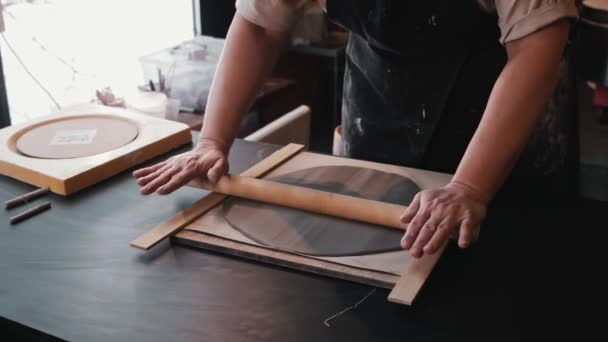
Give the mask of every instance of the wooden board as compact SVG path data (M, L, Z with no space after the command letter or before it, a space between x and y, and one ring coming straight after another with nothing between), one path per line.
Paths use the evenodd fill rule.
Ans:
M586 0L582 2L584 6L599 10L607 10L608 12L608 0Z
M56 193L63 195L69 195L138 164L185 144L191 143L191 134L189 128L183 124L156 118L118 108L90 105L47 117L33 120L25 124L12 126L0 130L0 173L39 187L47 188ZM49 159L29 157L20 153L17 147L17 143L21 137L46 124L81 118L110 118L120 120L126 120L137 126L137 136L130 142L105 152L93 155L67 159ZM83 126L83 130L91 131L89 127Z
M292 143L300 144L305 146L309 146L311 111L309 107L302 105L285 114L246 137L245 140L269 143L283 146Z
M210 250L231 255L242 257L252 260L266 262L272 264L332 277L345 280L353 281L388 289L392 289L399 279L399 276L370 270L360 269L322 260L314 259L305 256L278 251L275 251L257 246L244 244L227 239L219 238L214 236L203 234L188 230L183 230L174 236L173 239L176 243Z
M174 216L158 225L151 230L141 235L131 242L131 246L139 249L148 250L167 237L178 231L221 203L227 196L216 193L209 193L190 207L180 211ZM262 176L281 164L301 151L304 147L303 145L289 144L271 155L242 173L243 176L256 178ZM197 184L196 180L190 184Z
M181 232L177 233L174 240L179 243L195 246L302 270L387 288L392 288L399 283L399 289L392 293L390 300L404 304L411 304L442 253L415 259L402 251L360 256L334 257L315 257L267 248L256 243L234 229L225 221L221 208L216 207L184 228ZM450 181L450 175L396 166L305 152L302 152L268 174L263 178L267 179L307 168L327 166L350 166L366 168L397 174L409 178L422 189L442 187Z

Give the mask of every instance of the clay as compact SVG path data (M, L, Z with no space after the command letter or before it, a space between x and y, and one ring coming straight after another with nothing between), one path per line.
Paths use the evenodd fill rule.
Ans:
M314 256L347 256L362 255L401 250L400 242L403 232L385 227L340 219L289 208L236 198L229 198L223 204L223 213L226 220L231 226L252 240L267 247ZM402 176L376 170L347 166L327 166L305 169L272 178L272 181L364 198L397 204L408 205L420 188L412 181Z
M21 154L31 157L45 159L67 159L91 156L110 151L126 145L135 139L138 134L138 128L136 124L128 120L112 116L92 115L88 116L74 117L42 124L27 131L16 142L17 149Z

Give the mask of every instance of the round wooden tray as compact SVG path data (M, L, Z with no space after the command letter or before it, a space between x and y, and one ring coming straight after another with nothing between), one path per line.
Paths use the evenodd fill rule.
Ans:
M138 136L139 130L138 125L132 121L118 116L91 114L56 118L45 121L29 127L15 134L12 138L17 153L34 158L47 159L67 159L91 156L114 150L130 143Z

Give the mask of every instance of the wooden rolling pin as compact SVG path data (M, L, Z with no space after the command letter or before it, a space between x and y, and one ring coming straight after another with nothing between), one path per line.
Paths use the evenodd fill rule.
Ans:
M390 227L402 230L406 230L406 225L400 221L400 217L407 207L393 204L322 191L247 177L231 175L233 176L223 176L214 186L206 182L203 187L211 191L277 205L289 207L326 215Z

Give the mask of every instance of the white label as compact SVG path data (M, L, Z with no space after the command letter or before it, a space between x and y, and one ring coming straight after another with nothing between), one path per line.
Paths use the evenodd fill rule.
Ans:
M56 132L55 136L51 139L50 145L80 145L91 144L96 136L96 129L83 129L79 130L64 130Z

